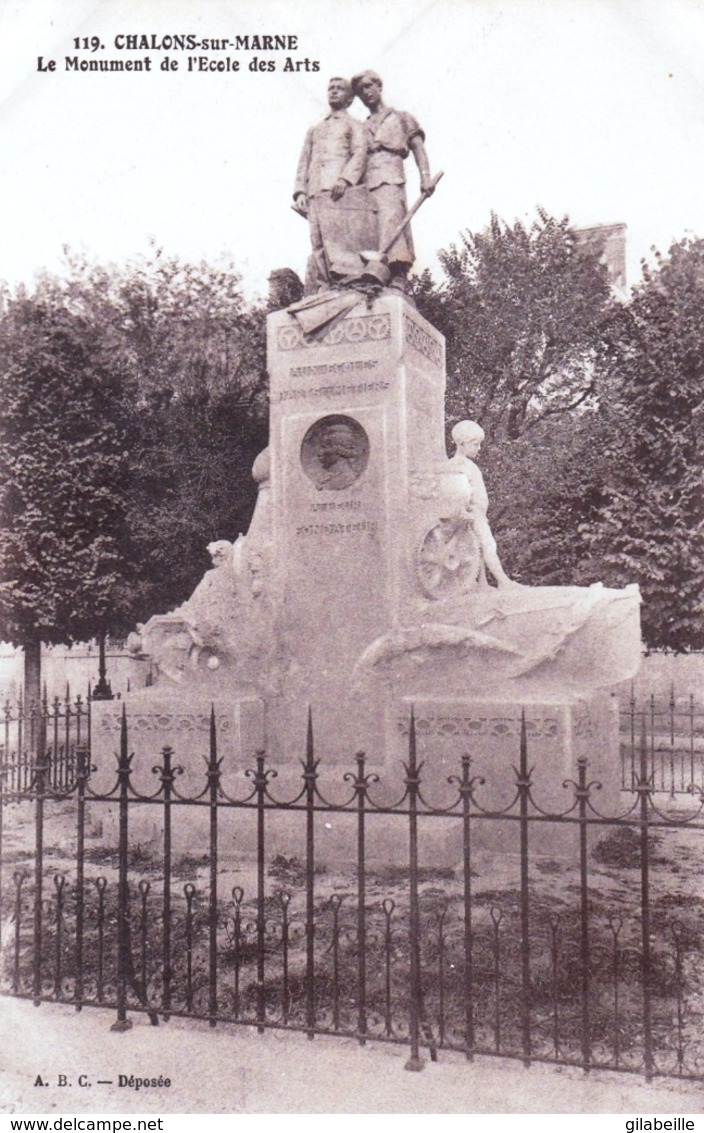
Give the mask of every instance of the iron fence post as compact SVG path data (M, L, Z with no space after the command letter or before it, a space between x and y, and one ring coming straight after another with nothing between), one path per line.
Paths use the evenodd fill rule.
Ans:
M649 879L649 825L651 784L648 771L647 744L644 723L641 738L640 765L640 775L637 787L639 799L640 823L641 918L643 1005L644 1057L644 1068L646 1080L652 1080L654 1075L651 990L652 970Z
M695 778L695 751L694 728L694 696L690 692L689 701L689 730L690 752L690 773L689 784L694 786Z
M671 683L670 690L669 704L670 760L670 798L675 799L675 699L674 683Z
M357 1009L357 1026L360 1044L364 1045L366 1041L367 1024L366 1003L366 911L365 810L367 783L365 772L365 752L359 751L356 756L357 774L354 784L357 797Z
M655 698L655 694L651 692L650 697L650 757L653 788L657 785L656 772L655 741L656 705ZM661 766L661 774L660 779L661 787L664 788L664 774ZM640 769L642 772L642 760Z
M22 887L28 875L17 869L13 875L13 879L15 887L14 918L15 922L14 939L13 972L12 985L13 993L17 995L20 989L21 930L22 918Z
M589 918L587 819L587 804L590 793L586 781L587 759L581 756L578 760L578 785L577 792L579 821L580 895L580 940L581 962L581 1042L583 1069L589 1071L591 1059L590 979Z
M209 790L209 837L210 851L209 874L209 1025L215 1027L218 1008L217 967L217 938L218 904L217 876L218 862L218 797L222 759L217 759L217 737L214 705L211 706L209 746L209 758L207 774Z
M76 1010L81 1011L83 999L83 968L84 914L85 828L85 798L86 786L89 773L89 754L84 747L78 747L76 751L77 766L76 773L77 798L76 837L76 978L74 996Z
M523 1059L525 1066L530 1065L532 1051L531 1028L531 993L530 950L529 861L528 855L529 825L528 809L531 785L531 774L527 762L527 733L524 709L521 715L520 746L520 766L517 778L517 786L519 797L520 876L521 967L521 1024Z
M635 716L636 706L634 682L631 682L631 688L629 701L630 715L629 721L630 725L630 777L629 788L633 789L636 780L635 759L636 744L635 735ZM622 786L626 786L625 779L625 775L622 778Z
M118 766L119 800L118 896L117 925L117 1018L110 1030L117 1032L125 1032L132 1027L131 1021L127 1019L127 992L128 964L127 951L129 947L128 904L129 899L128 878L128 809L131 768L133 756L128 753L128 738L126 712L124 705L121 718L120 747Z
M254 781L257 799L257 915L256 922L257 944L257 1009L258 1031L261 1035L264 1031L265 1005L265 933L266 929L265 914L265 797L267 778L264 765L265 753L261 750L256 753L256 770Z
M66 877L62 874L55 874L54 883L56 899L55 946L54 997L59 1001L62 997L62 951L64 916L64 904L66 884Z
M411 1055L404 1065L407 1071L421 1071L425 1062L420 1056L420 1017L422 992L420 966L420 917L418 883L418 830L417 826L418 796L420 781L416 755L416 735L414 713L411 709L408 762L405 766L406 773L405 782L408 795L409 837L409 879L410 899L409 918L410 993L409 1015Z
M17 771L17 789L26 790L31 779L27 780L26 770L23 778L20 771L30 760L30 753L28 749L26 740L28 707L25 702L23 689L20 685L17 703L17 720L18 724L17 739L18 766Z
M162 979L163 983L162 1000L163 1017L166 1021L170 1018L172 971L171 940L172 916L171 885L172 877L172 821L171 817L172 799L172 790L175 777L181 768L175 768L172 763L173 751L167 744L162 750L163 765L154 769L160 776L163 794L163 888L162 911Z
M37 749L35 757L35 871L33 946L33 1000L36 1007L41 1003L41 976L43 919L43 864L44 842L44 807L48 766L43 749Z
M471 878L471 852L470 807L472 788L470 777L471 758L466 752L462 757L462 775L460 783L460 792L462 803L463 849L464 946L464 964L465 1050L466 1058L472 1061L474 1045L473 966L472 901Z
M315 912L314 896L315 846L314 838L315 814L314 809L318 762L314 758L312 715L309 705L308 714L306 748L306 756L303 775L305 787L306 819L306 923L305 927L306 939L306 1019L308 1040L313 1040L315 1036Z
M284 1024L288 1024L291 1000L289 976L289 914L290 894L286 892L281 894L280 898L282 911L281 932L282 964L282 1016Z
M64 705L64 729L64 749L67 758L70 747L71 733L70 723L71 719L71 705L67 695ZM55 743L58 743L58 720L57 718L55 732ZM77 737L77 747L80 743L80 732ZM57 696L55 703L58 706L59 701Z

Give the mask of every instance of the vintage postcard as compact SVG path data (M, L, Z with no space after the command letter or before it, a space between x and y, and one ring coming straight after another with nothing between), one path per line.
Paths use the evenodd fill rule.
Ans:
M0 1113L128 1116L122 1128L165 1129L181 1114L485 1114L619 1114L620 1129L691 1128L704 1077L702 953L703 749L697 488L704 340L694 298L704 273L703 5L695 0L80 0L0 0L0 279L3 285L2 541L0 697ZM664 548L679 540L680 566L672 568Z

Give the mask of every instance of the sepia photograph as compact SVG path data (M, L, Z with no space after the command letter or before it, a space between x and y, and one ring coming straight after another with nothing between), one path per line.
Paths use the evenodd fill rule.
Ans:
M173 1130L183 1114L215 1127L218 1115L462 1114L511 1129L525 1115L603 1115L618 1130L695 1130L704 1088L704 210L704 3L695 0L0 0L0 1020L1 1128Z

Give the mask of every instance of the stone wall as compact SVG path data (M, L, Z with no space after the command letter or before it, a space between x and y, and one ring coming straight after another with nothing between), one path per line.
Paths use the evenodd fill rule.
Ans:
M42 650L42 679L46 684L48 698L65 697L67 682L73 698L78 695L85 696L89 682L93 687L98 679L98 644L94 643L77 643L72 646L44 646ZM107 677L115 694L124 695L128 688L134 690L145 686L150 669L149 660L136 658L122 649L108 649L106 653ZM23 651L5 643L0 643L0 698L16 699L23 684Z
M640 670L633 682L633 688L637 700L653 695L659 700L668 700L673 686L676 700L687 699L693 694L696 703L704 704L704 653L678 654L662 652L655 652L644 655ZM618 685L615 689L622 703L630 697L631 681Z

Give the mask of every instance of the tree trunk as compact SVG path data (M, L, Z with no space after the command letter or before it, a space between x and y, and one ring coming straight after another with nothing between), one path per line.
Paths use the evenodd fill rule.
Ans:
M33 705L39 705L41 698L41 640L29 640L24 642L24 705L26 711L30 711Z
M25 721L24 731L26 748L35 759L39 754L43 754L45 745L45 728L41 700L41 641L33 639L24 642L24 701L23 706Z

